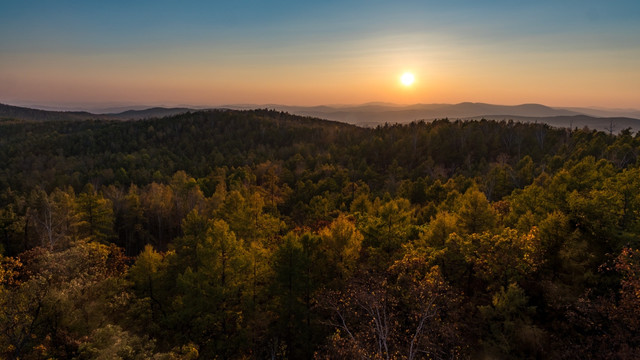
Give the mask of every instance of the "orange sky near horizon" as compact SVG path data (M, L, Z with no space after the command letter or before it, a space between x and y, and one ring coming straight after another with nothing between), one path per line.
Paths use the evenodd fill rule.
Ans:
M479 102L508 105L538 103L550 106L591 106L615 108L640 108L640 37L639 6L630 1L608 6L587 0L584 14L565 4L543 1L535 4L506 7L502 2L481 5L465 1L458 7L435 3L406 1L394 5L375 2L365 9L355 3L341 7L333 3L310 5L294 3L276 10L252 1L253 9L225 3L227 13L219 13L217 8L188 2L183 7L169 2L156 8L133 4L129 15L112 3L97 11L91 4L72 8L63 4L47 13L33 14L27 5L14 4L0 19L0 102L16 105L36 104L86 110L103 104L166 106L213 106L239 104L325 105L330 104L357 104L377 101L401 104ZM407 70L415 74L416 82L410 87L403 86L398 78ZM165 23L143 17L147 12L163 19ZM314 11L322 13L323 17L309 17Z

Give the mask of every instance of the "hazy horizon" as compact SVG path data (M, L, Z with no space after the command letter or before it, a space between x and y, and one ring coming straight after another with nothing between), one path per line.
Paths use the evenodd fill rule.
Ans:
M83 111L98 114L105 114L125 111L130 110L145 110L153 108L187 108L196 110L200 109L204 110L229 107L253 109L275 107L291 108L298 107L303 108L326 107L334 109L347 108L355 108L376 105L380 105L392 107L403 108L438 105L445 106L454 106L467 103L509 107L513 106L536 105L540 105L555 109L577 110L582 109L600 110L607 112L640 112L640 106L636 108L623 108L592 106L550 106L546 104L536 103L504 104L498 104L469 101L465 101L457 103L416 103L404 104L379 101L374 101L350 104L345 103L341 104L327 104L295 105L283 103L263 104L240 103L230 104L217 104L207 105L199 104L131 103L100 103L78 104L62 104L58 103L44 104L26 101L26 102L11 103L3 102L0 98L0 104L50 111L66 111L70 112Z
M633 1L602 2L598 1L541 1L523 4L504 1L476 2L407 1L390 3L382 1L277 2L244 1L226 2L117 1L100 3L70 1L6 3L0 17L0 103L22 106L36 106L68 110L89 110L128 106L209 107L237 104L276 104L306 106L384 102L406 105L417 104L476 102L507 105L535 103L553 107L592 107L614 109L640 109L640 3ZM404 87L399 80L404 71L414 73L416 82Z

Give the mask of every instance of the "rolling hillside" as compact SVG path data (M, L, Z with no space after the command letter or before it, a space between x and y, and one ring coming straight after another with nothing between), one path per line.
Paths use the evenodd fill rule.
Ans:
M554 108L538 104L525 104L512 106L465 102L457 104L431 104L399 105L384 103L370 103L361 105L347 106L334 105L330 106L315 106L311 107L278 105L273 104L263 105L228 105L220 107L226 109L245 109L268 108L297 115L314 117L366 127L373 127L386 124L401 124L422 120L429 121L446 118L450 119L473 120L485 119L492 120L510 120L522 122L543 123L556 127L588 128L597 130L618 132L629 127L632 131L640 131L640 112L638 118L631 117L638 112L617 110L612 111L575 108ZM97 114L88 112L66 111L50 111L0 104L0 119L8 120L31 121L94 120L139 120L172 116L200 110L196 108L182 107L171 108L155 107L142 110L130 110L114 113Z

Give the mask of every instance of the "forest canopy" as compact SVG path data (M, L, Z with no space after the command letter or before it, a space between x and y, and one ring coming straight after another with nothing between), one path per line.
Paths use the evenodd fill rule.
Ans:
M625 129L617 135L586 129L561 129L533 123L442 120L365 128L266 110L246 111L205 111L138 121L83 120L38 122L2 121L0 129L0 357L28 359L72 358L81 359L263 359L316 359L573 358L640 358L640 136Z

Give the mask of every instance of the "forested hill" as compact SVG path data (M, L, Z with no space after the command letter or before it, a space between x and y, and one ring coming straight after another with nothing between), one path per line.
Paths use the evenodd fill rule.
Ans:
M99 186L117 183L123 185L146 185L153 181L168 180L178 170L185 170L191 175L206 179L216 168L224 166L238 168L245 166L253 167L267 161L292 161L296 154L303 157L329 156L330 149L362 141L369 131L341 123L294 116L272 111L237 111L213 110L156 119L130 122L95 120L8 124L2 124L0 135L0 155L3 165L0 183L3 187L23 191L39 186L47 190L69 185L80 189L87 181Z
M76 112L66 111L53 111L34 109L3 104L0 104L0 121L53 121L76 120L98 119L102 116L80 111Z
M619 135L585 129L557 129L543 124L485 121L434 121L366 128L267 110L214 110L132 122L93 119L44 122L0 122L0 358L244 359L457 358L574 358L640 358L640 163L640 136L624 129Z
M498 120L509 120L528 123L543 123L555 127L581 128L586 127L618 134L625 129L630 129L635 132L640 130L640 121L637 110L597 110L585 108L562 109L536 104L525 104L513 106L496 105L480 103L438 104L418 104L406 106L380 103L372 103L355 106L319 106L309 107L301 106L267 105L263 106L251 105L227 105L218 109L248 110L258 108L267 108L298 115L338 121L364 127L373 127L386 124L405 124L415 121L423 120L429 122L436 119L444 119L479 120L483 119ZM83 111L48 111L0 104L0 121L61 121L84 120L135 120L159 118L203 110L183 107L168 108L160 107L121 111L95 114Z
M146 185L154 181L167 181L177 170L184 170L192 176L204 179L217 167L239 168L245 166L252 168L269 160L282 168L290 185L294 185L301 170L308 175L323 165L346 172L352 180L362 180L378 193L386 191L394 194L400 181L425 177L445 179L457 175L486 177L488 171L497 165L515 167L525 156L547 172L555 170L568 160L575 160L588 155L606 159L620 166L636 162L635 148L626 148L634 137L627 131L615 138L598 131L557 129L541 124L527 124L510 122L438 120L432 123L416 122L406 125L387 125L372 129L266 110L246 111L211 110L137 122L124 122L100 120L10 124L3 124L0 134L0 155L4 165L1 169L0 184L6 188L23 191L38 186L48 189L70 185L77 189L90 182L95 185L128 184ZM509 192L510 188L505 188L496 196L490 191L491 199L498 199Z
M161 107L149 108L142 110L128 110L116 113L103 113L97 114L84 111L55 111L35 109L23 107L8 105L0 103L0 121L37 121L35 122L49 121L98 120L134 120L165 117L189 112L192 109L184 108L165 108Z

